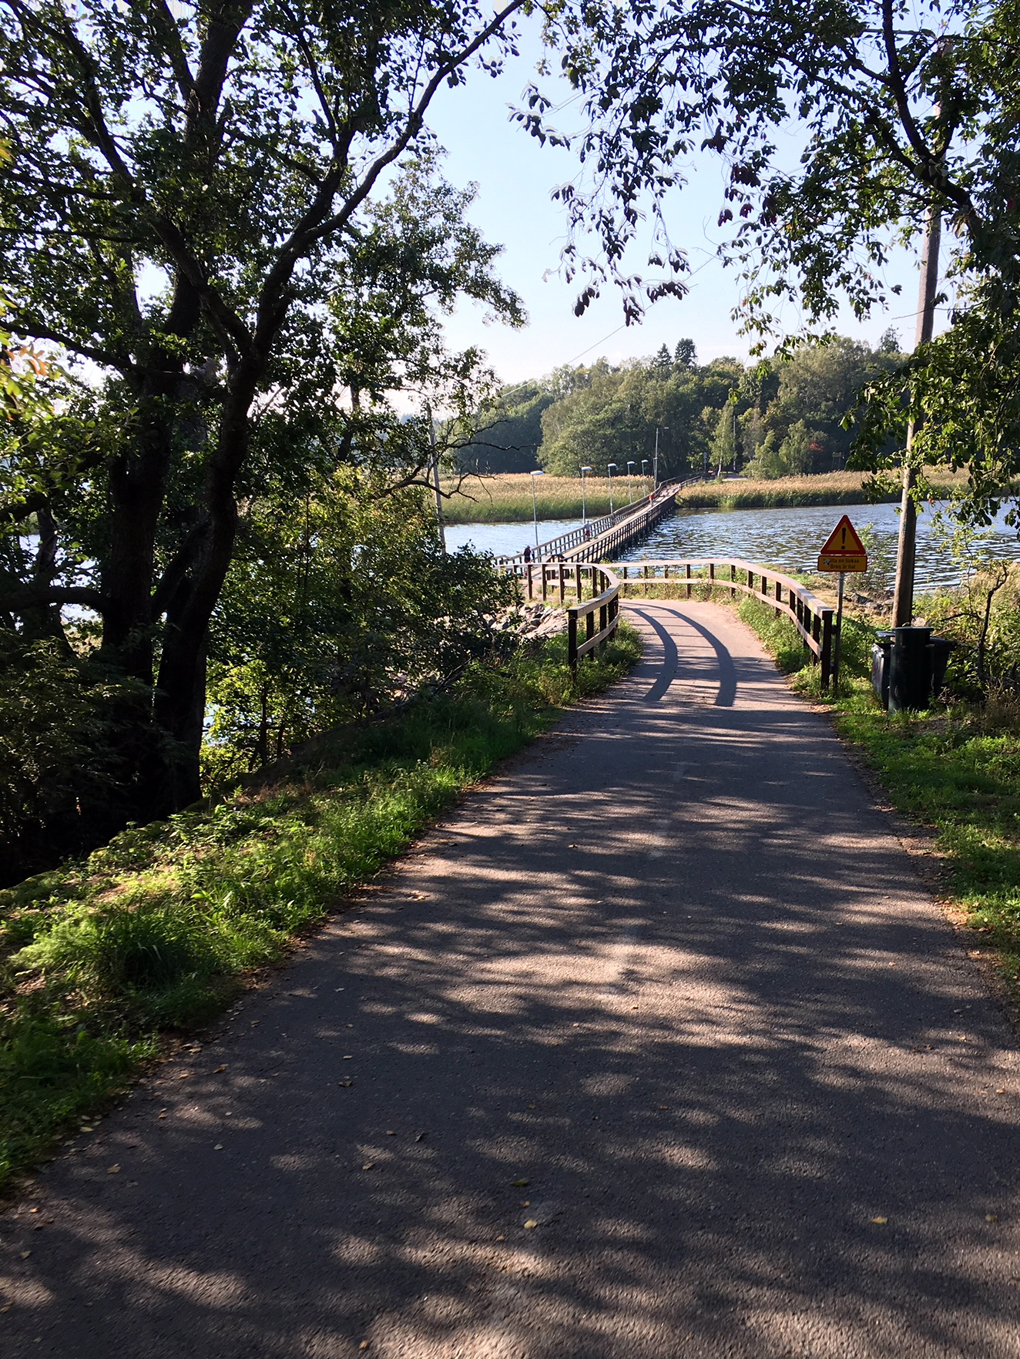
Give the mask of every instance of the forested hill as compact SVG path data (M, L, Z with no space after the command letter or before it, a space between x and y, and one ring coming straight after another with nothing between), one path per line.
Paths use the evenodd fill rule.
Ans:
M482 414L480 431L460 453L462 467L473 471L518 472L540 468L557 475L576 475L587 464L603 475L607 463L650 460L658 434L660 476L678 476L705 468L744 469L764 479L843 468L854 434L843 422L860 407L862 390L878 373L890 371L903 361L896 333L889 331L875 350L847 338L799 347L788 360L747 365L727 356L699 366L693 341L682 338L672 354L664 344L654 357L614 366L602 358L589 367L559 367L550 376L502 388L491 411Z

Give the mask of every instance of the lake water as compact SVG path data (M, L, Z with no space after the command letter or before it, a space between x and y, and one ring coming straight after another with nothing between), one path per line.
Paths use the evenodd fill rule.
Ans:
M485 523L446 526L445 531L447 550L452 552L465 545L470 545L480 551L499 556L509 556L522 552L527 545L535 546L535 535L533 522L497 524ZM539 543L550 541L581 525L580 519L566 521L554 520L538 522Z
M871 581L892 584L899 524L898 506L863 504L837 507L811 507L723 511L711 510L682 511L661 523L644 541L619 559L632 560L679 557L741 557L793 573L814 571L819 549L844 512L859 530L871 525ZM532 524L479 524L452 526L447 529L448 549L454 550L465 542L497 556L521 552L526 544L535 542ZM957 583L962 571L931 531L933 511L926 507L919 517L916 562L917 590ZM1006 524L1004 509L992 525L987 551L999 558L1020 559L1017 531ZM577 521L539 521L539 540L545 542L579 525Z

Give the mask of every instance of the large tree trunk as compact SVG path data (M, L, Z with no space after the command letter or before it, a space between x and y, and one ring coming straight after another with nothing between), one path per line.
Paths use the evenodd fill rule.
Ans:
M156 724L165 743L164 813L187 806L201 797L199 762L205 710L206 664L209 625L230 565L237 529L238 516L233 484L247 452L250 431L249 412L258 376L257 364L245 364L232 376L206 486L204 528L192 564L168 602L154 706Z
M103 565L101 587L104 600L102 651L104 659L129 676L151 686L153 645L151 602L154 572L156 534L163 505L172 434L165 416L143 409L137 440L113 462L109 472L110 540Z

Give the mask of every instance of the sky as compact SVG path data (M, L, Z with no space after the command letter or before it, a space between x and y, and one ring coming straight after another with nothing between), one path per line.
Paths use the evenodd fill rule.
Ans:
M572 313L578 289L556 274L566 229L561 207L549 200L553 186L574 176L577 167L570 152L540 144L509 119L509 106L518 100L533 73L534 56L521 55L496 79L472 69L465 87L440 92L428 121L447 152L446 175L457 186L477 182L478 193L469 215L488 240L506 247L496 266L499 276L521 296L530 320L523 330L486 322L482 309L468 302L447 323L448 342L458 350L474 344L485 350L500 379L509 383L542 376L563 364L589 363L603 356L613 363L654 354L665 343L672 351L680 337L694 339L700 364L727 354L746 360L750 341L740 335L731 314L741 298L736 270L726 270L715 257L716 227L723 184L723 161L708 151L694 167L689 185L673 197L667 223L672 241L685 249L695 273L686 299L664 299L651 306L642 325L625 327L620 297L610 286L580 319ZM891 325L906 348L913 345L918 279L916 260L905 251L895 252L886 281L903 285L888 312L878 312L863 325L845 308L835 325L838 332L875 345ZM789 307L781 319L789 333L796 333L803 322L795 309ZM790 152L795 157L795 130L790 130ZM574 110L566 109L561 117L565 126Z

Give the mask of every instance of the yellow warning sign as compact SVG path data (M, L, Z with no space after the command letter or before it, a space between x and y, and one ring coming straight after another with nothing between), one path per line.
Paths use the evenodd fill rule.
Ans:
M818 570L825 572L865 572L868 568L868 558L863 544L848 516L844 515L823 546L818 559Z

